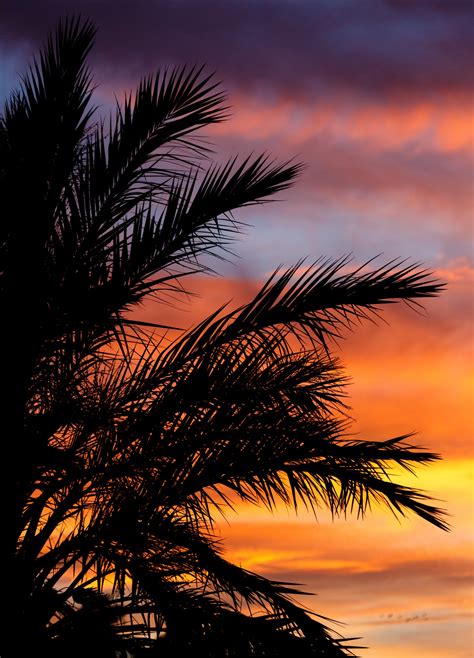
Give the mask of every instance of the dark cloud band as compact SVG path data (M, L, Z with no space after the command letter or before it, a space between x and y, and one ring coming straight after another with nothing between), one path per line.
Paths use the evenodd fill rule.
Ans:
M452 0L448 3L424 0L415 4L400 0L359 2L351 0L313 2L300 0L202 0L179 0L164 2L145 0L121 2L84 0L79 4L82 15L90 17L99 27L95 64L103 75L127 81L163 63L205 63L217 70L231 88L243 88L269 94L300 96L316 95L341 88L363 95L422 95L466 93L471 88L473 69L468 63L472 55L472 23L474 4ZM59 17L77 11L79 3L68 0L52 0L47 3L38 3L33 0L4 0L0 10L0 38L4 46L26 41L35 47Z

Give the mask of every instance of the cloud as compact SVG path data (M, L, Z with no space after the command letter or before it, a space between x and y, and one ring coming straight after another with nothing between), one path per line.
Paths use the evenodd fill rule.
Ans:
M447 153L471 148L473 139L472 119L469 105L463 106L446 99L441 102L431 102L415 99L411 104L392 101L377 102L350 98L343 94L338 97L305 101L285 98L276 103L247 95L233 96L231 100L233 111L232 119L213 127L213 134L220 136L236 136L240 139L285 141L295 149L322 134L329 139L354 143L379 150L391 150L409 146L416 152L431 150Z
M305 244L322 244L325 253L333 253L338 243L345 252L369 248L375 254L390 243L395 253L410 254L414 243L423 259L446 259L466 254L465 244L472 239L472 172L471 67L464 65L470 58L470 3L450 2L448 8L439 3L374 2L355 7L353 0L341 2L265 1L194 2L182 0L163 4L142 1L113 3L81 2L82 15L89 15L100 25L94 64L97 70L99 102L108 105L123 88L130 88L138 77L161 63L206 61L212 69L217 67L225 85L230 87L235 116L211 132L222 154L269 150L282 160L295 155L309 165L295 189L284 196L292 201L274 215L293 218L285 233L279 226L284 244L300 238L289 233L309 233L303 222L322 222L305 237ZM13 53L5 66L4 90L9 87L16 64L21 72L28 42L34 47L57 17L76 7L67 0L52 0L45 11L27 0L14 4L8 0L0 8L0 39L4 50Z
M308 165L290 198L301 216L301 207L305 205L315 208L323 204L353 215L381 216L390 207L401 225L406 217L409 224L415 214L419 222L445 232L466 234L472 231L472 172L474 139L470 107L451 104L415 103L410 106L393 103L369 103L340 98L319 104L299 103L288 100L273 104L239 96L232 119L209 132L220 151L241 153L263 150L271 144L271 151L283 159L294 155ZM293 204L287 214L295 214ZM386 226L391 219L387 218L381 221Z
M261 93L290 94L295 97L317 96L329 90L345 89L364 96L430 96L434 94L465 95L472 81L472 67L464 65L472 52L471 28L472 4L448 3L454 8L441 10L438 3L417 3L417 7L400 2L370 2L362 4L347 0L339 3L278 0L232 0L224 2L209 0L197 3L191 0L163 3L142 0L122 2L82 0L81 13L92 18L100 30L96 55L97 66L105 78L131 78L162 63L205 62L217 69L232 88L252 89ZM77 10L77 4L69 0L51 0L46 8L30 0L4 0L0 14L0 38L5 42L29 41L36 46L57 17Z
M471 511L467 509L461 521L458 517L452 533L442 533L419 520L414 519L397 524L391 516L376 509L362 522L350 517L332 523L325 513L318 514L318 524L302 511L297 520L281 511L272 516L261 510L242 505L235 517L229 517L230 525L221 525L221 531L228 556L245 567L263 573L269 578L303 584L303 591L316 593L315 597L300 597L301 602L313 610L345 623L347 627L335 628L344 634L363 637L362 644L370 646L375 655L394 658L401 646L407 655L417 655L423 648L430 657L450 655L468 656L472 570L474 566L468 532ZM443 484L457 494L469 489L464 480L467 466L460 461L433 466L439 477L444 471L446 478ZM453 640L451 629L456 629L462 634ZM457 649L460 653L448 653L449 647ZM472 484L472 464L469 477Z

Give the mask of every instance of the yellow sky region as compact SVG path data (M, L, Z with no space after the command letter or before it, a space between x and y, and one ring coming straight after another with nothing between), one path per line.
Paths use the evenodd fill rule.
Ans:
M473 460L460 459L442 462L423 470L417 480L405 476L402 482L429 489L444 501L450 514L451 532L445 533L414 517L396 520L386 511L376 507L363 521L352 517L332 521L328 513L321 510L316 523L311 513L300 511L297 516L284 510L273 513L246 505L239 505L237 514L228 516L229 525L221 522L220 529L228 557L245 567L274 579L302 583L305 591L315 592L318 596L301 598L304 604L322 614L346 623L348 627L339 629L342 634L363 636L364 644L372 648L362 653L366 658L397 658L402 655L413 656L465 658L471 656L469 630L473 599L472 579L473 565L472 499L474 468Z
M303 105L291 99L284 99L275 105L247 98L232 98L232 105L234 113L231 121L223 123L213 128L213 133L220 135L243 135L247 139L266 139L284 134L289 144L294 145L304 143L322 133L341 139L368 143L377 148L394 148L419 142L446 153L463 149L473 149L473 124L470 104L450 99L408 103L380 103L359 101L355 104L352 99L342 98L340 102L332 99L329 103L320 98L313 106Z
M237 513L228 513L227 520L220 523L222 535L230 538L234 555L251 568L270 569L297 567L303 569L345 569L358 572L381 571L390 563L415 559L427 551L434 557L442 557L448 549L461 555L465 547L474 537L470 523L473 500L474 458L444 460L420 469L417 476L404 473L399 474L396 480L406 485L420 488L429 492L448 513L451 532L445 533L408 513L407 517L397 519L380 506L374 506L363 521L355 515L348 514L346 518L337 518L333 521L328 511L324 509L317 511L316 523L312 512L302 507L296 513L281 506L276 512L241 502ZM392 537L389 543L373 543L388 534ZM291 532L281 532L284 526L291 528ZM299 545L299 554L294 553L295 545ZM340 541L345 537L352 541ZM372 550L378 544L377 552Z

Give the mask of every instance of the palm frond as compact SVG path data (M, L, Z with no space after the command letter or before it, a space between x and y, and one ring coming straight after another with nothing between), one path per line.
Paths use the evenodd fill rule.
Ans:
M25 641L17 648L23 654L102 658L126 652L143 656L207 655L213 657L351 656L353 647L326 626L332 622L311 612L293 600L303 593L291 583L275 582L229 562L214 534L215 518L244 500L273 509L280 504L329 509L333 515L366 514L374 503L385 505L398 516L412 513L445 530L446 518L423 491L397 483L397 469L411 472L439 456L409 443L409 435L377 442L350 439L345 377L340 362L330 354L330 343L365 319L377 319L381 306L404 300L411 307L439 293L444 286L418 265L399 261L350 269L348 257L276 269L253 299L235 310L226 305L189 330L166 335L166 322L146 323L130 314L147 295L163 303L184 290L183 276L211 271L209 256L225 258L243 226L233 215L238 208L262 203L294 182L302 167L292 162L276 163L264 155L212 165L210 148L196 136L196 130L226 119L225 97L214 77L197 68L165 70L143 79L107 122L92 123L92 79L85 62L95 36L91 23L72 18L61 23L9 101L0 120L0 190L5 207L0 224L0 298L7 320L0 327L6 390L2 398L3 421L14 441L4 455L2 563L12 583L3 621L10 634ZM1 637L0 654L12 650Z
M91 76L85 62L93 42L95 30L90 23L72 19L60 23L54 37L50 36L46 46L23 79L22 87L6 104L2 120L1 176L2 198L10 205L11 211L6 210L2 231L20 231L21 246L10 258L19 258L29 240L33 241L35 250L41 249L41 258L45 258L44 248L55 221L58 205L77 159L77 153L93 111L90 105L92 90ZM8 219L19 215L22 219L13 226ZM13 234L9 241L10 248L14 245ZM43 221L36 221L39 213ZM23 192L28 185L28 194Z
M184 335L170 347L160 366L167 360L196 358L201 349L211 350L225 344L251 337L249 347L265 341L275 332L288 338L291 334L298 339L302 347L308 339L311 347L319 345L328 351L328 340L341 338L344 330L351 329L354 324L377 315L378 306L404 301L409 304L438 295L444 286L433 278L430 272L419 268L417 264L404 265L402 261L392 261L375 269L363 272L368 263L351 272L342 272L349 262L346 257L335 261L321 260L300 272L301 262L281 273L275 271L251 302L234 311L224 314L214 313ZM292 352L291 347L285 342L286 350Z

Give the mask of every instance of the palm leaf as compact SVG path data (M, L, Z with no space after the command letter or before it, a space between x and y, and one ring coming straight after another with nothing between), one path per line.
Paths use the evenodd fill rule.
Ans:
M349 422L344 373L330 351L331 343L364 319L375 320L382 305L403 301L414 307L443 289L427 270L401 261L350 269L347 257L276 270L253 299L235 310L223 306L190 330L167 336L165 322L144 323L129 314L149 294L162 303L184 291L183 276L211 271L209 256L225 258L243 226L233 215L238 208L263 203L292 183L302 167L291 162L276 164L265 155L213 165L209 146L195 135L198 129L223 120L228 113L219 84L200 69L164 70L141 81L106 122L92 123L92 79L85 63L95 34L90 23L71 18L61 23L6 106L0 121L0 188L6 209L0 225L0 297L7 321L1 325L6 391L2 399L4 424L15 440L7 454L2 494L4 505L3 562L11 593L4 619L22 654L112 656L119 652L147 655L270 656L350 656L353 648L325 625L331 621L308 611L292 599L303 593L292 584L272 581L228 562L213 532L215 519L243 500L275 509L276 505L326 507L335 515L366 514L373 503L385 505L398 516L412 513L445 530L444 513L420 490L399 484L393 473L431 462L439 456L410 444L407 436L376 442L348 439Z

